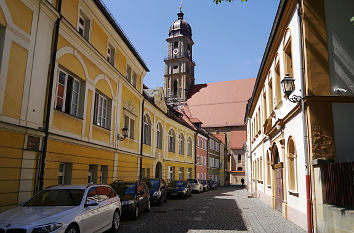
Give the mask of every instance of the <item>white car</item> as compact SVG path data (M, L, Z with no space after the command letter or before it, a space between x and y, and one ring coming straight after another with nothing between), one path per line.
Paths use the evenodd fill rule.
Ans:
M29 200L18 207L7 211L0 214L0 232L10 232L9 230L13 229L11 232L36 233L78 233L103 232L109 229L118 230L120 222L121 210L121 203L119 198L113 189L107 185L63 185L50 187L40 192Z
M188 180L190 184L192 193L194 191L199 193L203 192L203 186L200 182L199 179L188 179Z

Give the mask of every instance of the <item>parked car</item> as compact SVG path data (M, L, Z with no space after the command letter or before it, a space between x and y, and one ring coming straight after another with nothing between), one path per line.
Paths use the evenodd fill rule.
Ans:
M111 228L115 231L119 229L121 212L121 203L119 198L109 185L61 185L47 188L38 193L29 200L23 203L18 207L4 212L0 214L0 232L19 232L38 233L43 232L68 233L66 232L75 233L84 232L86 233L103 232Z
M216 182L212 181L214 180L210 180L208 181L209 185L209 189L217 190L217 186Z
M150 199L149 190L144 182L140 181L132 182L123 182L117 181L110 184L110 185L120 197L122 208L122 216L127 217L132 217L136 220L138 218L140 213L144 211L149 213L150 209Z
M156 178L154 179L146 179L144 180L147 185L149 189L150 195L150 199L151 203L158 204L156 205L161 205L162 201L166 202L168 198L167 189L165 181L161 178Z
M200 182L199 179L188 179L189 183L190 183L192 192L194 191L195 192L199 193L203 192L203 186Z
M188 181L171 181L173 182L169 183L167 190L168 194L168 197L182 197L186 198L191 196L191 190L190 185Z
M202 180L200 181L203 186L203 192L209 191L209 185L207 181L208 180Z

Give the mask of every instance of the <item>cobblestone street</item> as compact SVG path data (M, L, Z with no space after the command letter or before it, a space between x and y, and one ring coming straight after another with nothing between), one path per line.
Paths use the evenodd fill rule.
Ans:
M270 208L255 198L247 199L247 191L238 187L232 186L200 194L193 194L191 198L185 199L170 199L165 203L158 207L152 207L151 212L147 213L141 215L138 220L122 220L119 233L128 232L151 232L155 233L159 232L163 233L178 232L198 233L213 232L223 233L236 232L306 232L282 217L280 213Z

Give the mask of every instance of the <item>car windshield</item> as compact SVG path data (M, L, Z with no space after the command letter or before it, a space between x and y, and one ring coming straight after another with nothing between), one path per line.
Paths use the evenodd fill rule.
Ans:
M115 184L111 185L115 191L116 191L119 196L124 195L135 195L136 193L137 187L135 183L118 183L120 184Z
M197 180L193 179L190 179L189 182L192 183L197 183Z
M80 205L83 196L85 191L84 189L53 189L51 190L44 190L36 195L31 199L24 204L23 206L76 206Z
M186 186L186 182L184 181L172 181L169 186L174 187L185 187Z
M150 188L159 189L160 185L160 181L158 180L152 179L150 180L146 180L146 183L149 189Z
M206 180L202 180L201 182L204 186L205 185L207 184Z
M209 181L209 182L212 186L214 183L214 181Z

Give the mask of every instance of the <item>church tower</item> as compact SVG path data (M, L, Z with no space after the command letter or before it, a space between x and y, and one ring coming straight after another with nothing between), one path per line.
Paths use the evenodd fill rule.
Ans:
M183 18L184 14L180 8L180 12L176 15L178 15L178 19L171 25L169 32L169 36L166 40L168 44L168 51L167 56L164 60L165 64L164 87L165 94L167 103L170 104L178 105L186 101L190 89L193 84L194 86L194 70L195 64L192 58L192 47L194 43L192 39L192 30L190 26Z

